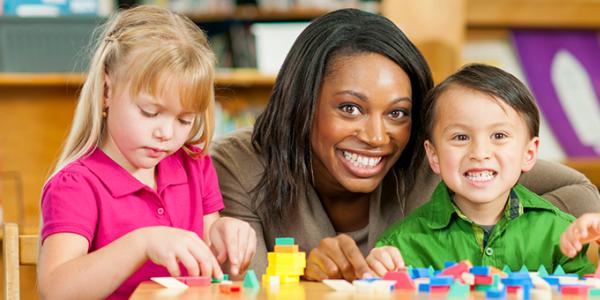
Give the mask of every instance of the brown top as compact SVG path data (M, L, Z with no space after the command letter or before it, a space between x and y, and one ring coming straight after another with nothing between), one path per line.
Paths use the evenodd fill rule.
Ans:
M225 205L223 214L247 221L256 231L258 243L255 257L250 267L260 274L264 273L267 263L266 252L273 251L275 238L285 236L294 237L301 250L308 252L319 244L321 239L338 235L330 221L313 187L309 187L305 199L299 199L297 209L289 215L285 223L280 224L275 228L263 228L264 217L259 214L257 208L260 203L253 203L252 191L259 181L264 170L264 160L251 146L251 128L246 128L235 132L213 143L211 151ZM408 201L401 199L397 186L401 175L391 170L371 196L367 238L360 238L361 230L348 234L359 241L358 245L365 256L372 247L380 234L390 225L427 201L440 179L430 169L425 161L414 187L408 197ZM589 211L600 211L600 196L597 189L580 173L562 165L539 160L534 169L523 175L520 182L532 191L541 195L561 209L577 216ZM266 200L259 197L257 202Z

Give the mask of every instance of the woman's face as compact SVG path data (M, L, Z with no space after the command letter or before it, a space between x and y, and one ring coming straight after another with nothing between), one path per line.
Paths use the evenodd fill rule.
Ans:
M318 189L340 192L367 193L373 192L400 156L410 137L411 122L412 94L410 81L406 73L390 59L379 54L365 53L334 58L322 83L318 101L311 139L313 159L313 168Z

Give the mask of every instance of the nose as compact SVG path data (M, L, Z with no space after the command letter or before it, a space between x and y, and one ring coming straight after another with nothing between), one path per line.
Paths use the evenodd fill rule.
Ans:
M174 126L173 122L164 120L165 121L161 121L155 129L153 133L154 136L162 142L170 140L173 136L174 132Z
M390 139L389 135L387 131L385 123L382 117L374 116L367 119L367 121L364 125L364 127L359 136L360 139L372 147L378 147L389 143Z
M490 143L485 140L481 139L473 139L473 141L471 144L470 158L473 160L481 161L489 159L491 156L491 147Z

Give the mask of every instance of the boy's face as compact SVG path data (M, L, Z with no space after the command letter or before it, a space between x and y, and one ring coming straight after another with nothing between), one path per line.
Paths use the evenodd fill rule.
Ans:
M514 109L502 101L481 92L456 85L448 88L438 99L433 124L432 140L425 141L426 151L430 165L434 172L440 175L450 190L454 191L456 204L463 210L464 205L474 210L486 207L503 208L511 189L517 182L521 173L530 170L534 165L538 151L539 137L531 138L524 120Z

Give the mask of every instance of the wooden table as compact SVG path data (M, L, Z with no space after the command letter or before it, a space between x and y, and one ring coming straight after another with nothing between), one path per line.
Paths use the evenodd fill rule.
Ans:
M245 299L259 300L263 299L272 300L319 300L323 299L328 300L385 299L403 300L434 299L447 299L447 296L443 294L432 294L422 293L416 294L413 292L399 290L389 294L366 294L342 292L338 292L334 291L320 282L301 282L300 284L288 285L283 285L279 287L262 287L258 290L248 289L244 289L239 293L226 294L220 293L216 284L205 287L192 287L182 290L172 290L164 288L159 284L149 281L140 284L133 294L130 299L209 299L213 300L220 299L234 299L238 300ZM485 299L485 295L480 292L472 292L468 299L476 300ZM589 299L586 297L562 297L557 295L552 299L570 300L580 300ZM518 299L513 295L509 295L506 299Z

